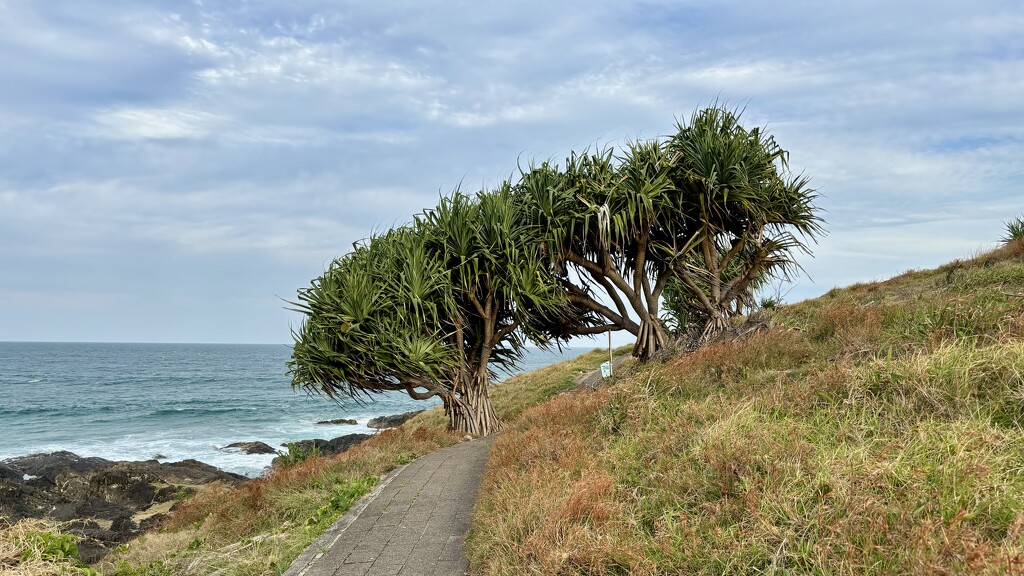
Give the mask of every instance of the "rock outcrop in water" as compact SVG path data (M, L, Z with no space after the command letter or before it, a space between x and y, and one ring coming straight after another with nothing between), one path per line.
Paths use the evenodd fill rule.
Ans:
M84 458L70 452L63 451L13 458L0 462L0 515L14 522L23 518L45 518L69 523L69 530L80 537L79 549L84 562L92 562L104 556L109 549L157 525L180 499L193 493L198 486L218 481L234 484L244 481L245 477L223 471L195 460L167 463L155 461L112 461L99 458Z
M292 443L290 445L294 447L292 450L302 453L308 454L314 451L322 456L329 456L341 453L369 438L373 436L372 434L363 434L356 433L341 436L330 440L316 439L304 440ZM273 459L272 466L279 466L285 458L284 456ZM289 444L284 444L282 446L288 448Z
M339 418L337 419L325 420L316 422L316 424L321 425L357 425L357 420L349 418Z
M396 427L423 411L422 409L417 411L412 411L399 414L377 417L370 420L367 424L368 428L382 429Z
M223 449L230 450L237 450L247 455L260 454L275 454L279 452L266 443L259 441L250 441L246 442L235 442L227 445Z

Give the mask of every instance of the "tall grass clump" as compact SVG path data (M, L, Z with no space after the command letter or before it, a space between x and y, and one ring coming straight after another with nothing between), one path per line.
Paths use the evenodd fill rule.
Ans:
M47 521L35 519L27 519L11 524L0 518L0 572L12 576L47 576L53 574L59 574L83 576L99 576L94 570L81 563L77 545L79 538L63 531L61 526Z
M483 574L955 574L1024 573L1024 314L1024 248L1008 246L930 271L912 271L887 281L834 290L821 298L773 310L773 327L742 340L720 342L659 365L648 365L613 387L593 394L573 393L525 411L495 443L467 544L473 568Z

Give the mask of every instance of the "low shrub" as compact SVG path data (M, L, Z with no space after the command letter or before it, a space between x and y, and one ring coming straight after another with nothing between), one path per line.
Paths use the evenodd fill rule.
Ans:
M280 457L276 464L285 467L293 466L310 458L323 456L319 448L314 444L306 447L299 443L288 443L286 446L287 452Z

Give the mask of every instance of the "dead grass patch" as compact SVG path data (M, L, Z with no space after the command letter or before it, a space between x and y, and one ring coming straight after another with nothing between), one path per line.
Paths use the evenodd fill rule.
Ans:
M476 561L488 565L491 573L576 574L624 574L637 555L620 536L625 533L615 528L616 519L626 516L615 496L616 486L613 477L596 458L593 443L597 441L600 411L611 392L602 390L594 393L573 393L560 396L544 404L527 410L495 442L485 477L486 488L481 491L494 497L478 499L476 518L481 520L471 530L468 541L486 544L487 552L481 552ZM510 558L516 558L515 563L504 563Z

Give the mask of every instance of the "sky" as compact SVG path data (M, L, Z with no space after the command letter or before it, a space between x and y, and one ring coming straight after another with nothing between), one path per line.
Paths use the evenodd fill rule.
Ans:
M1024 212L1024 9L1020 1L823 3L706 1L648 2L370 2L316 1L0 0L0 340L287 343L300 318L285 303L330 263L372 232L403 223L460 184L465 189L493 185L532 160L561 160L572 150L670 134L677 119L717 101L744 108L744 123L767 127L820 192L828 233L801 262L807 274L778 290L790 303L844 285L926 268L996 245L1008 220Z

